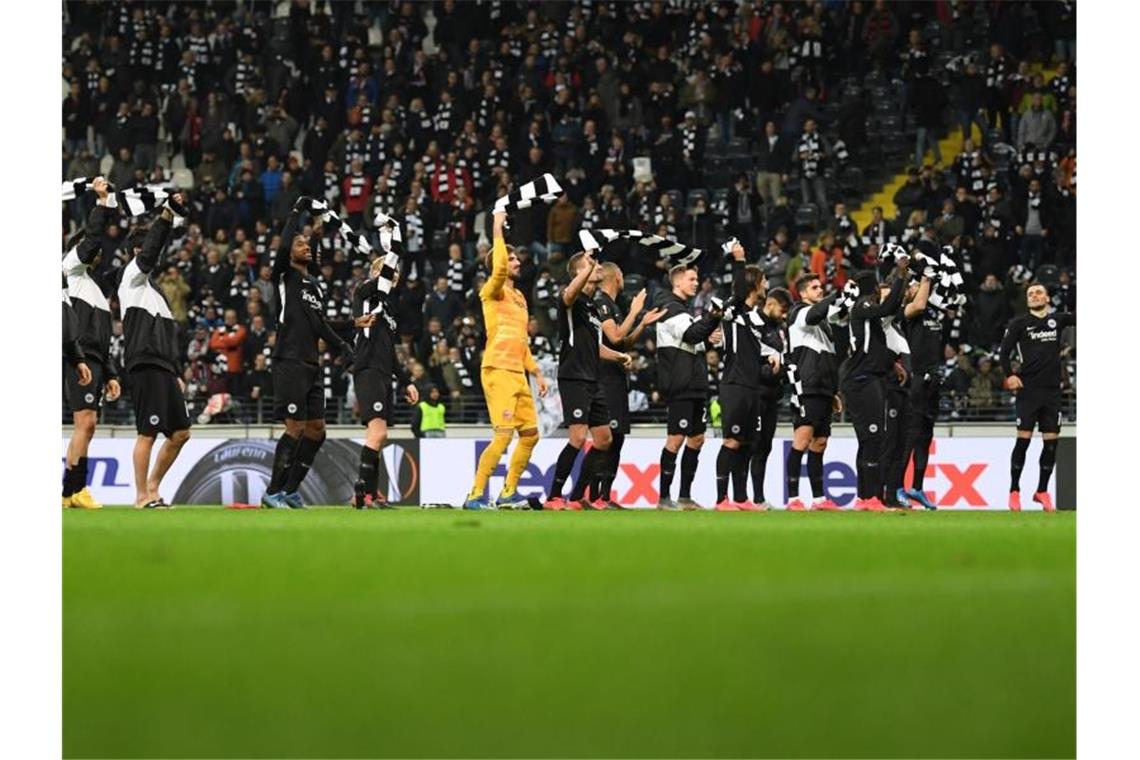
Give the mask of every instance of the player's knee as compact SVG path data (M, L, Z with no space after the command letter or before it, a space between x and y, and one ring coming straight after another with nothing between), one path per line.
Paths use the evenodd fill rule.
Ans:
M539 438L539 431L535 428L529 428L524 430L519 431L520 442L525 440L527 444L533 446Z
M315 439L323 437L325 433L326 423L322 418L304 421L304 433L307 437Z
M186 443L190 437L190 431L187 427L186 429L175 431L170 436L169 440L176 445L180 446Z
M824 451L826 449L828 438L824 437L819 437L811 440L809 447L811 451L819 453Z
M702 447L705 439L705 434L699 434L688 437L687 444L689 448L698 449Z
M92 438L94 434L96 423L96 415L94 411L77 412L74 416L74 424L76 432L88 439Z
M287 418L284 423L286 433L293 438L299 438L305 428L305 423L300 420L291 419Z
M607 450L611 447L613 440L612 433L607 426L602 428L595 428L592 434L594 446L603 451Z
M665 448L670 452L675 453L679 450L684 439L683 435L678 434L676 435L668 435L666 439Z
M724 447L733 450L738 450L741 445L740 441L734 438L725 438L723 444Z
M576 448L581 448L584 444L587 434L587 427L576 425L569 428L568 437L570 445Z

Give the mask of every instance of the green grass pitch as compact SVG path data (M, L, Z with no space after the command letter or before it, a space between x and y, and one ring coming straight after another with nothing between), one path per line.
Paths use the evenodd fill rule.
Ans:
M108 509L64 514L64 752L67 757L654 756L1071 757L1075 755L1076 521L1074 514L944 513L875 514L469 513L436 510L263 512L184 509L158 513Z

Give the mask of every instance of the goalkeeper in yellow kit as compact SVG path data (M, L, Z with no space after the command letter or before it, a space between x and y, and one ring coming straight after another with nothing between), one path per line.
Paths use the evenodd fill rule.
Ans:
M535 374L540 396L545 395L548 384L530 352L527 331L528 314L525 296L514 286L520 270L519 258L506 246L503 234L506 212L498 211L493 214L493 241L490 276L480 292L487 338L481 366L481 380L491 422L494 428L492 440L480 457L474 482L463 509L521 508L527 505L527 500L516 493L515 489L538 440L537 416L526 373ZM518 430L519 440L512 454L503 490L493 503L484 496L489 478Z

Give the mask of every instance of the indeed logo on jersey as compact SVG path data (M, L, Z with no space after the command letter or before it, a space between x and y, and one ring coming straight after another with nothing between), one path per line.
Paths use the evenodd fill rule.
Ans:
M983 508L990 506L989 500L983 496L981 481L990 469L988 461L978 461L967 463L944 461L938 461L938 441L931 443L930 455L924 477L924 489L927 495L938 507L960 507ZM841 506L849 506L857 496L857 473L853 466L854 457L831 459L836 453L830 445L825 455L823 486L825 495ZM811 497L811 492L805 466L800 486L800 498ZM792 441L784 441L780 472L785 472ZM913 461L911 459L904 474L903 483L908 487L913 481ZM785 479L783 491L785 504L790 498Z
M1058 332L1056 329L1046 330L1031 330L1027 329L1026 333L1029 338L1036 341L1047 342L1056 342L1058 339Z
M321 308L321 302L315 294L307 290L302 290L302 299L308 303L312 307L319 309Z

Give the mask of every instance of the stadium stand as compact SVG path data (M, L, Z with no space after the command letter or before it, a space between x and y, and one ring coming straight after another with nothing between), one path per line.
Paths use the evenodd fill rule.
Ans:
M191 191L195 213L171 248L161 285L184 332L187 396L200 420L259 421L271 418L270 358L276 312L268 261L284 216L302 193L324 198L370 237L375 210L396 216L404 227L410 260L396 294L404 360L424 395L432 384L444 391L450 422L478 422L485 413L477 377L483 336L477 290L486 274L478 255L488 247L489 207L497 196L549 170L567 189L567 202L518 215L511 235L528 250L521 280L532 311L532 349L543 358L558 350L550 306L581 229L638 227L708 250L700 265L707 292L724 281L719 242L743 224L749 259L789 274L838 251L839 267L822 273L829 288L875 260L872 208L883 210L883 237L917 248L953 245L970 300L945 329L945 414L954 419L1009 420L1014 412L993 358L1005 321L1024 310L1024 287L1034 275L1050 282L1057 309L1075 309L1076 143L1075 31L1065 3L910 2L906 3L646 2L437 3L65 2L63 50L63 179L105 174L118 188L152 183ZM321 251L328 315L348 336L350 294L367 267L331 235ZM635 350L634 421L660 421L651 330ZM617 241L604 252L627 272L627 292L661 287L659 265ZM353 421L353 393L345 369L328 355L324 375L330 422ZM130 218L108 234L99 275L112 299ZM81 197L64 205L60 232L66 239L84 218L93 198ZM130 422L130 402L126 398L103 409L105 422ZM1068 388L1075 417L1075 336L1067 337ZM1042 229L1026 230L1026 208L1041 209ZM742 203L758 211L741 223Z

